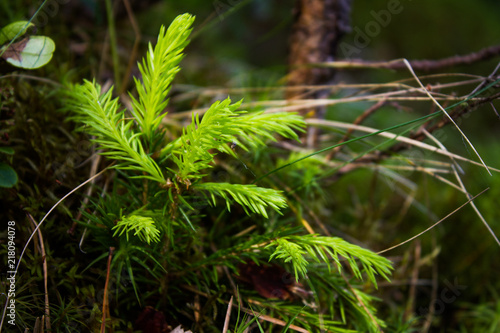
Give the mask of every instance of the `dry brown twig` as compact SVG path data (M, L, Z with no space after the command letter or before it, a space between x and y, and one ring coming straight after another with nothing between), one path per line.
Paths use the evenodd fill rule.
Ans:
M500 45L496 45L481 49L481 50L464 55L459 55L436 60L413 60L409 62L414 69L421 71L432 71L460 65L470 65L474 63L487 60L500 55ZM389 61L368 61L358 59L354 60L328 62L318 64L316 66L340 69L369 68L374 68L378 69L382 68L396 70L405 70L406 66L401 63Z
M367 109L359 116L355 119L353 123L354 125L358 125L368 118L369 116L378 110L386 103L386 99L382 99ZM335 148L326 156L326 160L329 160L333 158L336 153L340 150L342 146L339 146ZM339 142L339 144L344 142L348 140L354 129L350 128L344 135L342 139Z
M224 325L222 332L223 333L227 333L229 326L229 324L231 313L232 308L233 304L233 296L231 296L228 306L228 308L226 314Z
M279 319L274 318L270 316L262 314L255 314L255 312L250 309L234 304L232 304L233 308L238 306L240 310L246 313L254 316L258 316L258 319L264 320L283 327L287 326L287 322ZM182 285L181 287L203 297L210 298L210 295L204 292L200 291L192 286L186 285ZM291 329L301 333L309 333L309 331L305 329L292 324L288 326ZM265 307L265 305L260 302L249 299L248 302ZM226 304L230 302L224 301Z
M44 285L45 297L45 319L44 323L45 323L44 327L49 331L51 330L50 313L50 306L48 290L48 276L47 259L45 250L44 241L41 231L38 227L36 222L30 213L27 213L27 215L37 231L39 240L39 245L43 260Z
M110 317L109 308L108 291L110 274L111 268L112 256L115 249L114 247L110 247L109 252L107 264L107 271L105 284L104 291L102 306L102 315L101 328L100 332L105 333L106 329L106 317Z

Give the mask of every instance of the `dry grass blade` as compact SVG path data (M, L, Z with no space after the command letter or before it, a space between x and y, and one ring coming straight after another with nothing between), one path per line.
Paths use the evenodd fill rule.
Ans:
M459 167L457 163L452 159L454 163L451 167L455 176L460 187L461 192L466 193L467 199L471 197L464 184L461 178L457 169ZM475 212L500 247L500 242L498 238L495 234L476 206L474 202L471 202L471 205ZM425 135L430 138L444 150L446 149L443 144L436 139L436 138L426 131L424 130Z
M285 327L288 325L285 321L274 318L263 314L258 314L258 318L272 323L281 326ZM205 297L210 299L210 295L195 288L191 286L187 285L182 285L183 288L190 291L194 293ZM301 333L311 333L307 330L293 324L288 326L289 328ZM255 312L250 309L245 308L240 306L240 310L248 314L255 316ZM248 300L249 302L260 306L264 306L263 304L257 301L252 300ZM233 307L237 307L239 305L232 304Z
M242 307L241 310L246 313L254 316L258 316L258 320L259 319L281 326L285 327L288 325L285 321L278 319L272 317L267 315L261 314L256 315L254 311L247 309ZM295 325L292 324L287 327L298 332L305 333L310 333L309 331L305 329ZM255 302L253 303L257 303L259 302Z
M407 59L401 59L407 67L410 72L420 86L421 86L422 90L447 117L450 121L457 129L466 141L470 146L481 162L481 163L486 169L490 176L492 175L490 171L477 151L470 141L460 128L449 114L441 105L429 91L425 87L420 80L413 70L413 69Z
M486 192L489 188L486 188L478 194L468 200L463 204L440 220L438 221L428 228L414 236L402 242L384 250L377 252L377 254L381 254L389 251L405 244L417 238L423 234L434 228L436 226L454 214L481 195Z
M334 93L344 90L360 89L375 90L383 88L392 89L413 89L413 91L420 91L419 87L418 89L404 83L413 81L412 77L388 83L345 83L339 82L334 84L324 85L309 85L287 86L251 87L225 88L200 88L193 86L177 84L177 88L181 90L179 94L172 97L171 102L181 102L190 101L199 97L210 98L231 95L238 95L279 92L286 90L294 90L301 91L306 90L311 93L328 90ZM432 90L440 90L448 88L456 87L485 82L486 78L482 76L464 73L442 73L438 74L431 74L420 76L421 79L430 79L434 80L448 78L465 78L462 80L457 79L456 81L447 83L438 83L432 84ZM186 117L193 111L183 111L170 114L169 117L180 118ZM268 101L258 101L259 105L265 106ZM334 64L341 63L336 61Z
M233 296L231 296L228 306L228 308L226 314L224 325L222 333L227 333L229 326L229 324L231 313L232 308L233 304Z
M324 126L339 128L351 129L368 133L376 133L381 136L392 139L402 142L427 150L452 158L459 160L465 161L472 164L477 165L484 165L456 154L450 153L450 152L419 141L402 136L386 131L381 131L367 126L357 125L337 121L318 119L316 118L306 119L306 123L311 125ZM487 169L497 172L500 172L500 170L495 168L486 166Z
M79 185L72 190L57 202L46 214L38 224L33 232L28 239L19 257L15 272L15 276L16 275L27 247L38 230L42 224L54 209L63 201L69 196L88 183L99 176L103 173L108 170L109 166L94 176L88 179L84 182ZM9 303L9 297L7 297L2 315L2 318L0 322L0 328L3 327L3 323L5 318L7 307Z
M492 236L498 245L500 246L500 241L488 223L484 218L480 212L475 204L471 200L471 205L475 212L478 216L487 229L488 231ZM460 186L465 194L469 199L471 197L467 190L466 190L465 186L458 173L455 166L452 166L458 182L459 182Z

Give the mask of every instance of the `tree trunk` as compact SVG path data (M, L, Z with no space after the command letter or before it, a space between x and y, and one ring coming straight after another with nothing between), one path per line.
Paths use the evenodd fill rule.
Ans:
M334 72L331 68L313 68L310 64L334 60L336 50L341 37L350 30L349 23L349 17L351 5L351 0L297 0L294 11L294 23L292 29L290 41L288 87L323 84L332 81ZM287 89L287 99L301 98L305 93L307 89ZM307 98L317 97L318 93L312 96L307 94Z

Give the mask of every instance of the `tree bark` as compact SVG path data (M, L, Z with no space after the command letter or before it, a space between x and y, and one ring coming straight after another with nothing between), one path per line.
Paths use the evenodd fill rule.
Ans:
M294 11L295 16L290 39L289 64L290 68L287 83L291 87L323 84L333 79L334 70L329 68L313 68L311 64L334 60L337 47L342 36L350 30L349 23L349 18L351 6L351 0L297 0ZM301 97L306 93L306 89L299 88L288 89L286 95L287 99L293 99ZM319 97L317 93L307 97Z

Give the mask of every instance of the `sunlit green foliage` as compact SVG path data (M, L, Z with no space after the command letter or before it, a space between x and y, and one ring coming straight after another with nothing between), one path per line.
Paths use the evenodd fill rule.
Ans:
M391 268L389 260L338 238L304 234L295 228L273 232L261 236L254 232L235 246L230 236L211 231L219 235L218 245L227 247L206 258L194 249L208 246L203 241L200 208L216 207L218 198L225 202L227 213L231 213L235 202L248 214L257 214L265 218L280 219L274 212L282 214L287 205L287 199L282 191L255 185L212 181L210 172L217 164L215 157L220 152L231 158L236 157L233 147L249 152L276 140L275 134L298 141L297 131L302 131L305 121L294 113L278 113L248 112L239 110L242 101L232 104L229 98L212 104L203 115L193 113L191 124L187 125L177 139L170 141L164 136L165 130L160 125L162 119L168 116L164 110L168 102L167 95L181 59L183 49L187 44L193 18L186 14L177 18L168 29L161 28L156 46L150 45L148 54L139 66L143 80L135 79L138 98L132 95L133 107L130 114L120 106L117 98L112 99L112 88L103 93L98 83L86 81L83 85L73 86L68 92L70 111L73 119L82 125L81 130L95 136L94 141L102 149L101 154L117 162L113 167L126 176L121 182L131 199L120 205L120 196L94 203L98 216L85 214L96 225L103 225L109 230L91 227L98 238L107 243L119 241L112 264L118 271L127 270L137 298L142 299L138 282L139 271L133 264L142 256L155 264L146 270L161 281L158 269L163 269L182 275L187 285L210 284L219 280L218 274L209 273L212 267L225 266L237 271L233 260L243 261L250 260L262 264L267 260L277 260L292 266L296 281L307 276L311 262L324 265L329 269L327 275L334 276L329 264L333 261L341 272L341 260L346 260L357 279L362 280L364 272L372 284L376 285L375 273L387 279ZM346 330L335 326L341 322L325 320L298 308L281 307L271 310L280 312L281 317L301 324L310 329L325 325L338 332ZM134 241L134 236L144 244L152 245L162 255L156 258L138 243ZM180 256L180 249L194 252L191 258ZM373 300L359 291L355 292L368 303ZM342 314L350 311L339 303ZM357 316L367 316L366 312L357 312ZM98 260L104 259L108 254L102 254ZM372 320L367 317L363 321L368 323Z
M317 332L325 330L334 332L375 331L385 326L384 321L376 316L375 299L360 283L365 279L369 290L377 286L376 274L387 280L392 270L390 261L368 250L339 238L308 234L300 221L300 213L287 208L296 202L287 185L301 193L303 184L309 199L322 195L315 177L324 172L326 164L312 158L285 170L280 176L286 186L268 179L255 184L226 167L224 163L242 164L237 154L267 154L266 160L256 167L258 173L281 166L284 160L291 162L301 154L288 158L284 149L279 159L265 151L270 143L281 138L298 141L306 122L298 114L287 112L264 113L239 110L242 102L232 103L230 97L212 103L204 113L193 113L190 124L179 130L161 122L169 117L166 111L169 92L191 32L194 17L187 14L178 17L168 29L161 27L156 45L150 44L148 54L138 66L142 77L135 79L135 91L128 93L132 100L129 111L114 94L112 87L105 91L95 80L67 87L65 108L81 132L90 135L100 154L112 162L107 181L95 187L94 195L81 208L82 219L74 219L84 231L77 255L92 259L82 272L79 267L70 269L61 285L72 289L74 281L87 279L112 285L110 292L117 310L110 315L117 318L108 327L124 327L124 317L119 318L118 311L136 312L139 306L153 304L178 321L193 321L192 310L201 318L193 331L208 332L219 326L217 312L232 293L253 317L251 324L256 323L262 332L272 330L272 325L255 319L259 315L274 316L285 323L283 331L289 331L292 324ZM242 278L240 264L252 262L263 267L272 263L294 272L290 291L293 295L286 301L261 296L245 282L237 280L237 292L233 288L233 279ZM104 297L90 285L76 290L79 297L94 302L84 310L93 319L80 325L95 330L102 311L95 303ZM228 181L220 181L215 170L228 172ZM247 323L236 322L235 331L242 331L248 327ZM79 312L67 310L80 326ZM72 304L61 302L57 310L61 313ZM302 293L294 294L292 288L301 289ZM59 321L61 328L67 324Z

